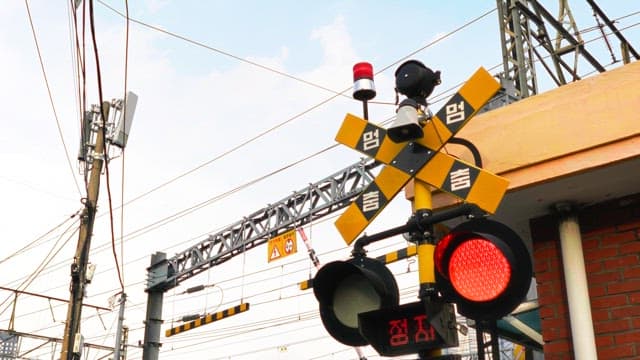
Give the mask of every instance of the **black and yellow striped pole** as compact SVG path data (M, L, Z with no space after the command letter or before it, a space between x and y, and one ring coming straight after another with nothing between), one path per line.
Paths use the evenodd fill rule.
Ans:
M428 228L420 229L411 235L411 241L415 242L417 250L419 281L419 299L427 306L432 303L436 295L435 282L436 284L434 259L435 241L433 234L433 227L431 224ZM415 178L413 182L413 191L412 208L414 216L418 218L426 216L431 216L432 208L432 197L430 185ZM421 359L428 359L442 354L441 349L434 349L421 352L419 355Z
M433 226L427 229L422 229L412 235L412 241L416 243L417 248L418 264L420 287L420 297L429 296L435 292L435 272L433 258L435 247L433 235ZM429 185L419 180L414 180L414 196L412 202L414 217L431 216L432 202L432 197Z
M204 315L199 317L192 321L186 323L179 326L168 329L165 332L165 336L168 337L179 334L186 331L229 317L249 310L249 303L240 303L242 304L218 312Z

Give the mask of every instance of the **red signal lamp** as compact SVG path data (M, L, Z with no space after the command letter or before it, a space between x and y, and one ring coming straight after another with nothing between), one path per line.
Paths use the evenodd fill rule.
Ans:
M353 79L354 83L353 90L353 98L360 101L367 101L372 99L376 96L376 92L373 77L373 68L371 64L366 62L361 62L353 65Z
M524 300L529 289L532 275L532 265L529 253L523 241L512 229L501 223L486 219L476 219L460 224L438 242L434 254L434 261L436 268L436 280L438 288L445 300L456 303L460 314L475 320L496 320L510 313Z

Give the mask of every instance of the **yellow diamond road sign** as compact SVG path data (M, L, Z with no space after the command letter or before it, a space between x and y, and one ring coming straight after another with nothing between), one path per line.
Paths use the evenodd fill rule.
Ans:
M295 228L275 237L268 240L268 247L267 245L268 253L268 262L282 258L288 256L297 252L297 241Z
M465 201L473 203L485 211L494 213L508 188L508 180L439 151L447 141L457 133L500 88L499 84L485 69L480 68L476 72L423 127L424 134L423 138L407 142L395 143L386 136L386 129L382 128L356 116L348 114L345 118L335 140L387 165L337 220L335 224L347 244L351 244L356 238L406 184L413 178L428 183Z

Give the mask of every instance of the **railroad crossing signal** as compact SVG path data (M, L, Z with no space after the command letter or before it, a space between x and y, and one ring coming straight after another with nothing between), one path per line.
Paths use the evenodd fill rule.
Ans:
M347 244L351 244L357 237L384 208L399 191L413 178L420 180L449 193L467 202L473 203L485 211L494 213L508 188L508 180L439 151L447 141L457 133L500 88L499 84L485 69L480 68L472 76L429 121L423 128L424 136L414 141L396 143L387 137L387 130L350 114L346 116L336 137L337 141L377 160L387 165L337 220L335 224Z

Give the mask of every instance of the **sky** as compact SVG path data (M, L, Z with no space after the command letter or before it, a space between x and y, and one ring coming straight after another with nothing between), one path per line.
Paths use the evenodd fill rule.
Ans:
M109 197L113 208L115 247L128 297L124 323L131 329L128 344L136 345L142 340L146 298L144 283L151 254L161 251L171 256L205 239L208 235L361 159L359 154L342 146L329 149L345 113L362 114L362 105L351 98L352 66L359 61L371 62L376 73L377 104L370 104L370 120L380 123L394 115L393 72L401 62L411 57L442 73L442 84L433 92L434 109L481 65L497 75L502 61L497 14L494 1L244 1L142 0L129 2L128 58L125 66L125 34L124 1L106 0L94 3L96 40L104 101L122 98L125 90L135 92L139 98L126 151L110 149L109 186L103 173L90 262L98 266L84 303L106 307L120 290L111 243ZM67 1L5 1L0 9L0 160L0 189L3 249L0 253L0 286L68 300L69 270L77 241L77 213L82 207L84 177L76 160L80 135L77 75L74 64L70 10ZM311 293L298 290L296 283L316 273L299 240L297 254L268 264L266 246L258 247L192 279L165 294L163 332L185 314L219 311L245 301L252 304L249 312L163 340L160 359L354 359L356 352L329 337L317 317L317 303ZM22 294L16 304L14 330L62 338L66 304ZM348 257L349 251L329 218L304 227L323 263ZM598 5L617 23L634 46L640 48L639 6L631 1L600 0ZM83 310L82 330L87 342L113 346L117 312ZM400 195L366 231L373 232L404 223L410 214L410 204ZM391 267L400 281L403 302L415 301L417 294L416 262L410 258ZM86 17L86 103L99 104L96 64ZM595 26L589 6L575 1L570 4L580 29ZM14 294L0 290L0 329L8 328ZM373 257L407 245L399 237L371 247ZM48 344L26 355L31 359L45 359L61 350ZM602 40L592 45L602 64L612 63ZM201 294L181 294L188 286L211 284ZM30 11L44 69L45 81L26 6ZM554 87L539 68L541 91ZM243 185L284 167L288 168L250 186ZM141 359L141 350L130 346L128 359ZM207 200L207 205L179 217L174 216ZM24 339L23 352L43 343ZM90 350L86 359L99 359L107 353ZM541 2L554 14L558 11L556 1ZM600 37L598 30L585 33L585 40ZM376 358L375 350L364 348L368 358ZM320 152L292 167L286 166ZM29 276L44 267L33 281ZM220 197L240 186L240 191Z

